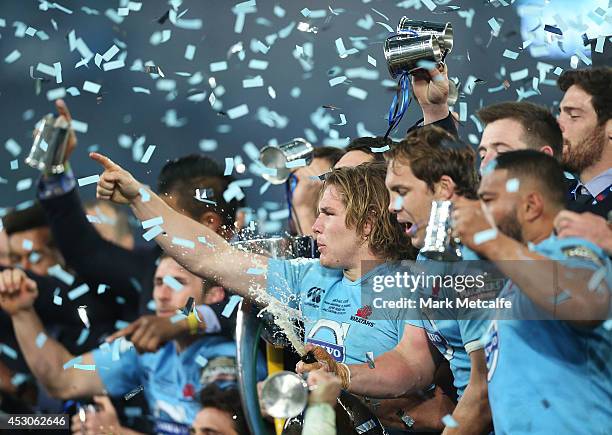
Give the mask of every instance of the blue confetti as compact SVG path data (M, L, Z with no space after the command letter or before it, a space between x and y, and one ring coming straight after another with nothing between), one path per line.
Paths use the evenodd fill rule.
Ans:
M90 332L89 329L85 328L83 328L77 340L77 345L81 346L82 345L84 344L88 337Z
M456 428L459 426L455 419L451 416L452 415L446 414L442 419L443 424L447 427L452 428Z
M168 286L172 288L174 291L178 291L182 289L183 287L184 286L173 277L168 275L165 275L163 279L163 283Z
M74 368L77 369L87 371L95 371L96 369L96 365L94 364L89 364L85 365L81 364L74 364Z
M98 175L91 175L93 176L83 177L78 179L78 184L80 187L92 184L98 183L100 176Z
M160 225L164 224L163 218L162 216L158 216L141 222L142 228L146 229Z
M68 292L67 296L68 296L69 300L74 300L81 296L85 294L90 290L88 285L84 282L83 284Z
M83 356L78 356L70 360L63 365L63 369L66 370L66 369L74 367L75 364L82 362L83 358Z
M44 332L40 332L37 336L35 342L38 349L42 348L47 340L47 336Z
M69 286L73 284L75 279L74 276L62 269L60 265L57 264L47 269L47 273L48 275L56 278L63 282Z
M185 247L191 249L195 249L195 242L189 240L176 237L173 237L172 241L171 243L175 245Z
M489 228L491 229L484 230L474 234L473 239L474 243L477 245L487 242L496 238L498 233L497 229L493 228Z
M222 312L222 316L228 318L231 316L235 309L237 305L241 302L243 298L241 296L233 295L230 298L230 299L224 308Z

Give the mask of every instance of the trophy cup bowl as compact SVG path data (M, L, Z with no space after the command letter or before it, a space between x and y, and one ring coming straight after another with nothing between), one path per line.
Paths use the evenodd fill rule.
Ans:
M25 160L26 164L34 168L48 173L55 174L64 172L64 161L69 133L69 125L63 118L57 119L51 114L46 114L37 124L33 143L29 154Z
M292 171L287 165L289 163L299 159L305 159L306 165L310 164L312 160L313 146L309 142L302 138L296 138L291 141L280 145L271 145L264 147L260 150L260 161L266 168L276 169L276 174L262 173L263 178L275 185L284 183L289 177Z

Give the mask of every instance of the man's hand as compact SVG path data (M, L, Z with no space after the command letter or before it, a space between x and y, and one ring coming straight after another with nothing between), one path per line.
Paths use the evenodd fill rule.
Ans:
M120 337L125 337L132 342L138 353L155 352L161 348L165 343L176 338L181 334L185 334L189 332L187 323L185 320L174 323L168 317L161 317L154 315L144 315L126 327L114 333L105 340L111 342Z
M59 99L55 101L56 108L59 114L59 116L55 123L61 123L62 120L68 123L69 127L69 131L66 148L64 159L63 163L66 163L71 155L75 149L77 145L77 138L75 132L71 126L72 118L69 110L64 100L63 99Z
M22 311L26 311L32 308L35 301L38 295L38 291L37 284L25 274L24 270L18 269L5 269L0 274L0 307L8 314L12 316Z
M490 213L486 207L481 201L459 198L453 202L453 210L452 214L453 226L453 236L459 238L462 244L475 251L481 253L486 242L494 238L497 230L496 226Z
M328 403L333 407L336 403L337 399L340 394L342 387L342 382L340 378L323 370L317 370L310 373L307 380L307 384L311 387L315 386L312 390L309 396L309 401L311 404L318 403Z
M420 69L416 70L412 75L412 84L415 96L422 108L435 105L444 105L448 106L447 102L449 93L449 81L447 73L447 69L445 64L440 64L432 70Z
M318 196L323 185L322 181L317 177L326 172L330 169L329 165L325 159L316 158L312 161L310 165L297 169L294 173L297 179L297 184L292 197L293 206L297 209L302 207L315 211L318 201Z
M612 229L604 218L589 212L579 214L571 211L563 210L555 217L554 224L557 234L560 238L577 237L585 239L601 247L609 253L612 253Z
M301 361L296 364L296 373L305 373L317 370L321 370L332 373L339 377L341 379L343 388L348 389L350 382L350 372L348 367L346 364L338 363L324 348L310 344L306 344L305 347L306 352L313 351L315 357L317 361L316 363L307 364Z
M102 165L104 169L97 186L96 195L98 199L105 199L120 204L128 204L135 200L139 195L140 183L127 171L107 157L98 153L93 152L89 154L91 158Z
M94 411L88 409L85 413L85 422L81 421L80 417L78 413L72 417L71 428L73 434L78 435L90 435L109 434L118 435L122 433L120 423L115 409L108 396L94 396L93 399L98 409Z

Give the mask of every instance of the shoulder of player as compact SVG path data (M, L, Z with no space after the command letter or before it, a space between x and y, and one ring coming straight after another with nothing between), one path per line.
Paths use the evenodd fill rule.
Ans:
M534 251L546 256L556 259L563 260L565 259L580 260L594 263L601 267L607 264L609 261L603 250L593 243L584 239L573 237L564 239L550 238L533 248Z

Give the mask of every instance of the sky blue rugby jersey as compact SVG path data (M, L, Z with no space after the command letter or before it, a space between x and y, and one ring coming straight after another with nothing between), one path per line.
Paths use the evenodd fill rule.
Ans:
M539 308L511 282L503 291L503 296L512 301L517 318L546 319L551 320L497 320L492 323L485 337L489 385L489 398L496 434L610 434L612 415L612 334L610 320L594 329L581 329L559 320L554 320ZM555 260L566 260L563 264L605 272L604 278L608 289L612 288L612 266L606 255L596 246L589 242L575 238L561 239L552 236L531 248L536 252Z
M298 259L296 260L269 260L267 288L268 293L281 301L301 310L304 317L305 333L305 341L325 348L337 361L349 364L367 363L366 352L372 352L375 357L394 348L399 342L403 320L390 318L383 320L371 319L372 306L361 304L361 287L369 285L373 276L392 273L393 264L383 264L375 268L354 282L347 279L341 269L333 269L321 266L318 259Z
M236 347L234 343L221 336L203 336L181 352L177 353L174 342L169 342L157 352L138 354L132 345L126 350L125 340L117 340L109 347L94 349L93 354L97 370L107 392L112 396L126 395L141 388L154 419L157 433L188 434L190 425L200 409L199 396L201 389L212 381L223 387L235 382L235 368Z
M430 341L449 362L458 396L462 396L469 382L471 367L470 353L483 348L484 344L480 340L487 328L489 321L485 319L479 319L467 314L467 309L463 312L465 316L461 316L462 310L446 310L447 315L440 316L441 311L437 312L442 319L429 319L425 312L421 312L421 319L415 320L405 320L410 325L424 328ZM417 262L427 262L427 273L444 275L447 270L445 263L429 260L420 253L417 257ZM452 290L418 289L421 295L427 297L438 291L440 296L453 299ZM476 260L480 259L472 252L463 246L462 252L465 260Z

